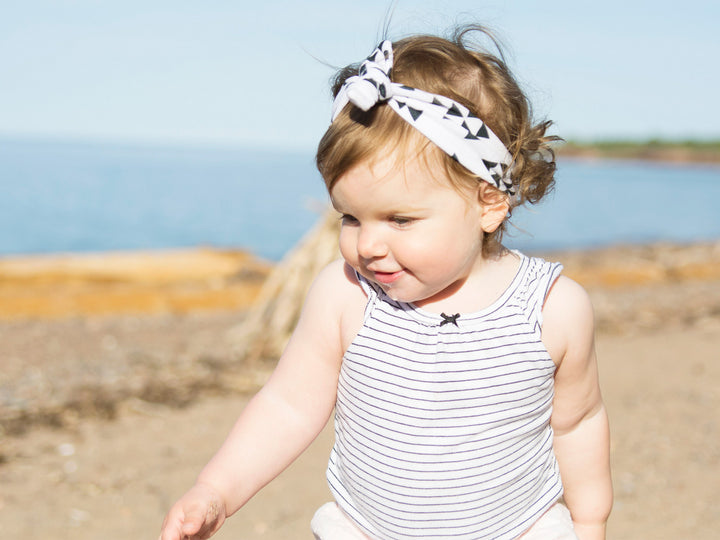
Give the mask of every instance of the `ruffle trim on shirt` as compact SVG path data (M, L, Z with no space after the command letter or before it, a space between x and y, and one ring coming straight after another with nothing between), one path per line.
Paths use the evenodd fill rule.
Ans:
M471 325L492 316L496 312L513 303L526 315L529 323L538 330L542 324L542 308L550 289L561 273L563 268L561 264L546 261L540 258L529 257L518 251L513 251L520 259L520 265L511 283L499 297L488 306L475 312L461 314L457 319L457 325ZM365 321L377 303L381 301L405 313L419 323L429 327L437 327L443 325L447 318L440 314L427 311L411 303L392 300L381 287L356 272L358 282L369 299L365 309Z

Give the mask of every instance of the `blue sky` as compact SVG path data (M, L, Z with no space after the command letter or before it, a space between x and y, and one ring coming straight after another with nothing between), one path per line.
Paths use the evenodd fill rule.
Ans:
M252 1L125 0L119 3L100 0L2 0L0 23L0 136L41 137L180 144L276 146L306 150L314 147L329 121L330 97L327 82L334 71L317 59L337 67L360 60L372 50L380 35L390 0ZM456 21L481 21L496 30L506 45L509 62L532 100L538 117L555 120L557 133L567 138L720 137L720 110L718 104L720 41L717 37L720 3L708 0L571 2L398 0L390 28L391 39L415 32L441 32Z

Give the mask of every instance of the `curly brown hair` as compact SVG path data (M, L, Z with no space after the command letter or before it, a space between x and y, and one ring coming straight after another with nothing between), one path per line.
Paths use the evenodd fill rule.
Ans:
M551 121L534 123L529 102L505 63L501 48L491 32L478 24L455 28L450 38L422 35L408 37L393 43L394 61L390 77L392 81L453 99L468 108L473 114L482 119L507 147L513 158L512 177L516 194L509 202L510 209L527 202L537 203L553 188L556 165L552 143L561 139L546 134ZM398 152L406 158L439 159L447 174L447 178L457 189L467 192L468 187L476 189L480 179L438 148L382 102L366 112L353 105L347 105L322 137L317 150L316 163L329 191L343 174L361 162L377 159L389 153ZM506 225L505 221L497 230L485 236L484 253L488 255L498 250ZM359 63L342 68L335 76L332 84L333 96L337 94L347 78L357 74ZM469 42L472 36L488 37L498 51L497 56Z

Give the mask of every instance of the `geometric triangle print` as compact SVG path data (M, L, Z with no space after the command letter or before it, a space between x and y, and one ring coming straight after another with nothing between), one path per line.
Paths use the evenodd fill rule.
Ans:
M447 110L447 114L449 115L458 116L462 117L463 115L461 112L454 103L453 103L451 107Z
M417 109L411 108L413 107L408 106L408 109L410 113L415 121L419 118L418 117L422 115L423 111Z
M469 126L464 121L461 127L465 129L467 132L466 136L465 134L465 139L476 140L479 138L473 134Z
M482 159L483 163L488 170L490 170L497 166L498 165L496 162L492 162L484 159Z

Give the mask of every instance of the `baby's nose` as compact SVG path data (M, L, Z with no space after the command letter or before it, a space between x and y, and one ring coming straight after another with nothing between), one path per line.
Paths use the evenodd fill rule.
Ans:
M359 232L357 244L357 251L359 256L364 259L372 259L385 256L388 252L388 248L386 243L379 232L371 228L362 228Z

